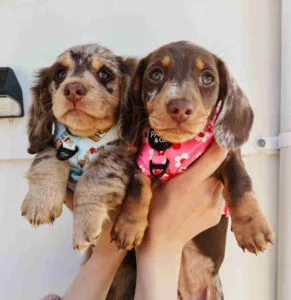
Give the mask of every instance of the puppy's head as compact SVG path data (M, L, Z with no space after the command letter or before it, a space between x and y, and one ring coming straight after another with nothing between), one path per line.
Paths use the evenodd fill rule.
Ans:
M149 126L155 130L159 136L173 143L182 142L190 139L197 135L213 117L218 102L222 99L222 107L214 129L216 141L225 148L234 148L238 147L247 140L253 119L253 113L245 96L242 91L230 75L224 63L213 54L188 42L176 42L164 46L150 54L140 62L132 81L128 101L121 106L122 124L121 128L123 138L130 144L138 145L141 128L147 121Z
M52 140L52 136L51 132L53 123L56 120L66 126L71 133L78 136L91 136L100 130L105 131L112 127L116 121L121 95L124 91L124 87L129 81L130 70L128 64L107 49L98 45L93 44L89 45L77 46L69 49L60 55L52 66L41 70L38 75L38 82L32 89L34 97L30 113L29 128L29 136L30 146L28 150L32 154L40 151Z

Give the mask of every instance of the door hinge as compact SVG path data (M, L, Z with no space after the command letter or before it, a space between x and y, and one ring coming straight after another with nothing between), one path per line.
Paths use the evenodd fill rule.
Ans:
M255 140L255 144L256 148L260 151L267 150L278 150L285 147L290 147L291 145L291 131L288 132L280 133L279 136L261 136L256 138Z

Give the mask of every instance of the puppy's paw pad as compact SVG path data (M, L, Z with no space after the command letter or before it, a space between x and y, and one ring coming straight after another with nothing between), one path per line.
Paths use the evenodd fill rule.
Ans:
M145 231L148 225L147 219L140 220L136 220L130 217L125 217L124 218L122 214L117 220L114 225L111 232L111 238L116 244L119 249L123 249L130 250L140 245L142 241Z

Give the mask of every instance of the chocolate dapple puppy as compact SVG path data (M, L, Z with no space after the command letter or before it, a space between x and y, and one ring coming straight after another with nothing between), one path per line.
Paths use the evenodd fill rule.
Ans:
M121 105L121 134L129 153L137 156L137 165L129 186L126 199L112 231L112 237L120 247L130 249L139 244L147 225L147 218L151 197L151 185L153 180L167 180L181 173L205 152L214 139L223 147L230 150L227 158L213 175L223 182L225 199L232 221L232 226L238 245L252 253L257 253L265 250L269 243L273 243L274 237L273 231L260 209L254 193L251 180L242 161L240 147L248 139L253 121L253 112L244 93L230 74L224 62L213 54L187 41L170 43L158 49L140 61L132 81L129 96ZM209 299L221 299L218 272L224 256L227 221L224 215L220 223L192 240L184 249L181 276L184 287L188 284L200 295L206 290ZM190 260L196 256L195 262ZM183 289L180 283L179 291Z
M108 211L115 208L122 203L133 165L119 140L117 123L119 111L120 99L126 95L132 73L135 67L135 59L129 59L125 60L115 55L109 50L97 44L90 44L70 48L59 56L54 64L39 71L37 84L32 88L33 98L28 126L29 140L29 153L37 154L27 175L29 182L29 190L22 205L22 214L32 225L37 226L44 223L51 223L61 214L67 186L74 191L74 225L73 242L75 249L84 250L94 243L101 230L104 219L108 217Z

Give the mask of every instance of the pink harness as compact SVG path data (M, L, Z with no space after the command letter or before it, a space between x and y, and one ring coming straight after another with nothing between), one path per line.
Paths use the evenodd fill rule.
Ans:
M143 130L143 138L139 154L137 158L137 164L144 174L150 177L164 181L170 179L186 170L188 166L189 166L193 163L207 150L214 140L214 124L218 116L221 106L221 100L216 107L215 114L211 121L205 126L204 130L195 137L183 143L171 143L158 136L156 132L148 127ZM227 216L229 215L227 207L226 205L223 213Z

